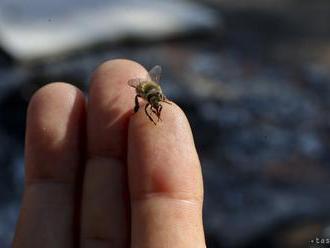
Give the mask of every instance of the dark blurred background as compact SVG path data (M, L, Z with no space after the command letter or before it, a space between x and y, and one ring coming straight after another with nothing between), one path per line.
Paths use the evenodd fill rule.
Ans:
M167 96L181 106L189 117L202 163L205 183L205 198L204 219L208 247L312 247L318 238L330 238L330 114L330 2L326 0L248 0L153 1L149 0L133 1L87 1L36 1L0 0L0 248L8 248L13 235L23 188L24 162L23 155L26 108L33 92L50 81L68 81L86 91L91 73L103 61L115 58L126 58L136 60L147 68L159 63L163 68L162 85Z

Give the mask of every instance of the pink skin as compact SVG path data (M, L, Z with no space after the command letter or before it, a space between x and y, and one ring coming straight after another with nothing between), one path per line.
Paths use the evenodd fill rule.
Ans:
M25 186L21 209L13 244L13 248L58 247L65 248L82 247L87 248L120 247L149 248L168 247L192 247L196 248L205 247L202 219L203 187L201 168L188 121L181 109L173 103L155 111L160 118L160 111L163 120L160 125L155 126L146 117L143 110L132 115L132 100L135 96L135 92L127 88L127 80L136 77L143 77L147 72L140 64L126 60L113 60L100 65L93 74L90 85L88 102L81 91L68 83L51 83L38 90L32 98L28 110L26 133L25 162Z

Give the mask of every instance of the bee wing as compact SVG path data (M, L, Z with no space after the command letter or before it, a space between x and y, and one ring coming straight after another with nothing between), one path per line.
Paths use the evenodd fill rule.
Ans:
M155 66L150 70L148 74L149 74L150 79L155 82L159 83L161 74L162 71L161 66L157 65Z
M134 88L136 88L143 80L140 78L133 78L135 79L130 79L127 83L128 85Z

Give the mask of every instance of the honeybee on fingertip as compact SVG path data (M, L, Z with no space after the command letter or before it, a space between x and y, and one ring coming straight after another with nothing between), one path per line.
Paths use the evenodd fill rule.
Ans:
M157 122L162 119L160 117L163 106L161 103L163 102L169 104L171 104L163 93L160 84L160 78L162 70L160 66L156 65L149 71L145 78L135 78L128 81L128 85L134 88L136 92L134 112L136 113L139 109L140 105L139 104L139 98L141 98L147 102L145 106L145 113L151 122L152 121L156 126L156 121L152 118L152 114L155 114L157 117ZM148 109L150 110L148 113Z

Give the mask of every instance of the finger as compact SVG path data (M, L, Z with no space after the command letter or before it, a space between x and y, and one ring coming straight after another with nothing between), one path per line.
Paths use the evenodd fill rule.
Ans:
M137 247L205 247L202 219L202 206L203 192L202 179L199 160L195 148L189 124L183 112L174 103L170 105L164 104L161 114L162 120L155 125L148 119L142 110L131 118L129 126L128 139L128 164L129 188L131 199L132 243Z
M82 163L82 154L84 146L85 101L82 93L73 86L62 83L53 83L42 88L33 96L28 109L26 136L25 159L26 167L24 195L13 247L72 247L75 241L73 237L78 236L78 230L75 224L75 200L77 196L77 182Z
M108 61L99 66L94 73L91 80L91 84L89 92L88 117L88 149L89 157L110 157L118 159L123 159L126 153L127 133L128 120L134 106L134 101L135 93L134 89L127 84L128 80L139 77L145 77L147 72L142 66L135 62L121 59L117 59Z
M89 94L88 113L88 159L84 178L82 228L82 241L83 247L127 247L129 244L130 231L129 216L129 201L127 181L126 153L127 131L128 119L132 112L134 101L134 89L128 86L127 81L132 78L139 77L145 77L146 73L145 69L137 63L126 60L113 60L102 64L95 72L92 78Z

